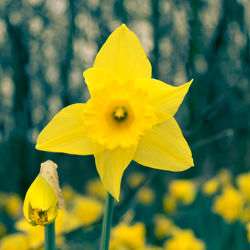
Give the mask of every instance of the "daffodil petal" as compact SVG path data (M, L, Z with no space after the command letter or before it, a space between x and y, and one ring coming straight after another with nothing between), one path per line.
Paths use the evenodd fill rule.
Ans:
M33 209L42 209L43 211L48 210L52 207L56 206L58 200L55 192L45 179L39 175L37 177L32 184L27 192L28 199L30 204Z
M151 65L136 35L132 32L123 24L112 33L102 47L96 57L94 64L94 68L99 68L114 76L119 78L125 81L131 78L140 77L151 78ZM90 78L85 80L90 83ZM91 83L92 84L96 84L95 82Z
M97 170L104 185L109 193L119 202L120 187L122 176L124 171L132 160L136 150L136 146L128 148L121 148L119 147L115 149L111 150L104 149L103 147L99 146L95 153L94 153Z
M106 71L105 71L102 69L98 68L94 68L92 67L83 72L83 75L85 79L85 81L88 87L90 94L92 93L93 89L93 88L97 88L102 86L104 82L109 80L110 78L111 80L111 75Z
M166 112L171 115L173 116L177 111L185 96L193 80L190 81L185 84L182 85L177 87L172 86L161 81L160 80L143 78L139 78L135 79L135 84L138 88L142 88L148 91L148 96L150 101L152 105L161 111Z
M37 140L36 149L41 150L53 152L59 152L71 154L82 155L86 155L93 154L93 145L91 139L87 137L84 126L84 121L82 117L82 113L84 108L85 108L85 104L73 104L63 109L57 114L54 117L46 127L42 131L39 135Z
M25 217L27 220L28 221L30 221L29 216L29 206L30 198L28 192L27 192L25 196L24 202L23 205L23 213Z
M193 161L191 152L189 147L186 141L183 136L181 131L177 123L173 117L164 122L155 126L143 136L139 142L134 158L135 161L145 166L163 170L176 171L182 171L187 169L193 166Z

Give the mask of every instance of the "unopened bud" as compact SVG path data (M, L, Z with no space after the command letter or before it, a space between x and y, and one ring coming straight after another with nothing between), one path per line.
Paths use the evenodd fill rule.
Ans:
M41 163L41 168L40 173L31 185L28 190L25 197L23 209L24 215L28 222L33 226L37 225L41 225L46 226L53 222L56 218L58 212L58 208L61 208L63 203L61 192L59 185L57 172L56 168L58 167L52 161L48 161L42 164Z

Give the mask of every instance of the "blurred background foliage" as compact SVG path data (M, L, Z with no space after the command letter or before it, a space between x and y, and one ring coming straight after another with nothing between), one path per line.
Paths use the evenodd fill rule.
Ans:
M37 136L42 129L60 109L70 104L88 101L89 95L81 72L92 66L96 54L111 32L122 23L126 24L138 37L152 65L153 77L176 86L184 83L194 77L194 82L176 117L193 152L195 167L182 173L174 173L144 168L133 162L126 172L122 184L123 198L116 208L115 222L128 210L135 207L134 197L137 191L130 188L125 180L130 173L138 171L146 176L143 187L152 187L157 197L161 197L167 189L168 183L174 179L194 178L201 181L211 178L221 169L228 169L234 176L250 170L250 87L249 83L250 71L250 0L178 0L172 1L156 0L52 0L0 0L0 7L0 181L0 191L17 193L23 198L27 189L38 173L41 162L50 159L59 164L59 176L62 185L70 185L80 193L85 193L85 184L89 180L97 177L93 156L74 156L36 151L34 147ZM199 237L209 216L201 218L201 210L208 210L201 200L195 210L186 211L184 216L177 216L183 225L198 230ZM162 205L162 200L156 198L153 206L142 213L136 213L139 220L150 221L153 213L158 212ZM239 248L217 248L220 249L248 249L243 247Z

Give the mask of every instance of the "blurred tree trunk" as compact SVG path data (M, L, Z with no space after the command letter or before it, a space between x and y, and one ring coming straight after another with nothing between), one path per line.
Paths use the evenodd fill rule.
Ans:
M186 66L187 70L187 75L188 79L192 78L194 76L195 72L195 57L200 53L201 49L200 47L202 43L201 38L201 25L199 17L199 12L202 5L202 4L201 0L192 0L191 2L192 18L190 22L190 32L189 53L189 59ZM193 88L188 99L188 101L190 112L190 123L192 124L196 124L197 115L197 100L198 86L197 86ZM194 79L197 80L199 79Z
M159 78L159 53L160 33L159 35L160 26L159 28L160 22L160 15L159 4L159 0L151 0L152 12L152 16L153 34L153 43L154 45L152 53L152 74L153 78Z
M95 12L92 12L93 19L94 18L98 20L98 22L100 33L98 40L97 38L98 51L99 51L103 44L106 40L110 34L111 32L106 19L105 18L103 12L105 5L107 5L107 0L102 0L104 1L101 1L97 8Z
M29 56L27 47L25 46L23 33L20 27L16 27L11 24L7 17L6 19L7 29L10 41L11 41L11 61L13 73L13 78L15 86L14 103L13 109L14 113L14 119L15 125L14 129L11 134L10 139L12 159L13 163L20 172L20 181L17 185L18 190L22 194L24 194L29 184L30 184L27 178L27 174L29 167L29 158L31 153L29 150L29 145L27 139L28 130L31 126L31 112L29 98L29 80L28 76L26 72L26 66L29 61Z
M67 106L72 103L70 102L69 83L69 76L71 69L71 62L74 55L73 50L73 42L75 31L75 20L76 12L73 0L69 0L69 8L68 12L69 18L69 30L68 37L65 48L66 49L66 53L65 57L62 62L60 67L60 71L61 81L63 85L63 89L62 98L63 107Z
M115 16L122 22L120 23L127 24L128 17L127 14L126 9L124 5L124 0L116 0L114 4L114 8Z
M238 132L236 136L237 140L236 144L238 145L238 153L237 157L238 161L237 171L239 172L244 171L249 171L250 161L250 132L249 128L250 122L250 99L249 101L250 86L249 82L250 76L250 37L247 30L246 31L246 38L247 40L246 45L242 52L242 60L244 63L245 69L244 67L244 72L245 80L248 79L248 84L246 88L246 92L241 92L239 96L241 100L244 100L244 104L245 104L241 110L240 114L238 114L239 118Z

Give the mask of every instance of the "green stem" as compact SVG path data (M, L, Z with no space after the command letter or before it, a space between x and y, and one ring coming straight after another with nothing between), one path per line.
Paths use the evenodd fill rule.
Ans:
M114 198L108 193L107 193L105 205L104 218L103 216L102 232L101 237L100 250L108 250L109 246L110 232L112 224L113 213L114 203Z
M55 250L55 222L54 222L49 225L44 227L45 239L44 250Z

